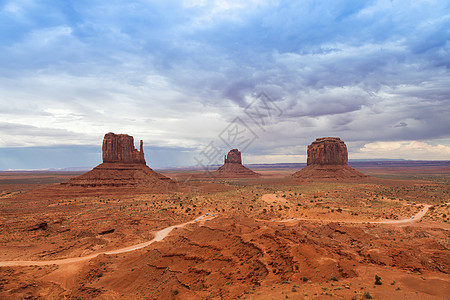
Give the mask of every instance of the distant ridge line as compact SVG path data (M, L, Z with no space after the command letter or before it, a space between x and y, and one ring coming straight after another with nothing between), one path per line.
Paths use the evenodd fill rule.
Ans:
M392 167L397 166L430 166L428 167L437 166L450 166L450 160L415 160L393 159L379 159L381 160L373 159L349 159L349 165L358 167L369 166L388 166ZM34 169L12 169L0 170L0 172L79 172L92 170L88 167L69 167L65 168ZM306 163L262 163L258 164L246 164L247 166L255 168L256 167L271 168L290 167L297 168L306 166ZM193 166L187 166L185 167L178 167L156 168L153 169L157 170L202 170L202 168L197 168ZM211 165L207 167L216 167L220 165Z

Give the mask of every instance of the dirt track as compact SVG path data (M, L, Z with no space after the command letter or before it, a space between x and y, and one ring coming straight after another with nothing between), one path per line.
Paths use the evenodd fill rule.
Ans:
M418 222L428 211L428 209L433 205L423 204L418 204L425 207L415 215L410 218L406 219L398 220L393 220L371 221L358 221L336 220L317 219L307 218L294 218L282 220L278 220L278 222L292 222L300 220L307 221L327 221L331 222L350 223L360 223L383 224L399 225L408 224ZM279 201L285 201L285 199L281 198L274 194L266 194L262 196L263 200L268 203L276 203Z
M433 206L431 205L423 204L424 206L424 208L415 215L408 219L398 220L388 220L380 221L370 222L368 223L387 224L407 224L417 222L428 212L429 207Z
M89 260L103 254L110 255L124 253L137 250L146 247L155 242L161 241L169 235L174 228L181 228L191 223L208 221L216 217L214 216L203 216L191 221L180 224L170 226L156 232L155 236L152 240L142 243L114 250L92 254L87 256L45 261L6 261L0 262L0 267L5 266L27 266L34 265L38 266L49 265L59 265L80 262ZM424 204L424 208L411 218L400 220L389 220L366 222L342 221L345 223L358 223L393 224L407 224L419 221L427 212L431 205ZM278 221L279 222L288 222L300 220L309 220L306 218L296 219L290 219ZM268 194L263 196L268 196Z
M96 257L102 254L110 255L123 253L137 250L146 247L155 242L161 241L169 235L173 229L177 228L181 228L189 224L197 222L201 222L208 221L214 218L214 216L205 216L194 219L195 220L184 223L171 226L158 231L155 233L155 237L151 240L146 242L122 248L116 250L101 252L97 253L86 256L53 260L43 261L6 261L0 262L0 267L5 266L29 266L33 265L37 266L52 265L60 265L86 261Z

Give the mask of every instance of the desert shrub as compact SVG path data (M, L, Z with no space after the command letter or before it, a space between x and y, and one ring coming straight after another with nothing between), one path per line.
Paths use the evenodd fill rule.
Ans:
M366 299L373 299L373 298L370 293L371 292L366 291L368 292L365 292L363 296L365 300Z
M376 275L375 276L375 285L382 285L381 278L380 276Z

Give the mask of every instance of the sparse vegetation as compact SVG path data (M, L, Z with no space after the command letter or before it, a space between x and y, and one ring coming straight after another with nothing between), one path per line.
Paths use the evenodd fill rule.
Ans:
M194 195L180 193L166 194L148 194L69 198L56 201L50 198L44 203L53 209L45 215L50 229L30 232L13 230L18 224L4 222L1 228L0 247L10 247L24 238L37 246L44 242L49 248L41 259L55 259L61 257L77 256L140 243L151 240L155 231L173 225L200 218L206 213L215 213L219 218L213 222L197 223L177 231L166 241L179 243L182 247L172 248L164 241L142 250L143 268L134 270L129 255L109 256L91 268L89 275L78 279L80 287L92 287L100 294L108 290L109 279L115 280L119 270L132 276L154 274L151 280L159 280L169 293L183 297L185 289L166 285L172 284L175 277L188 278L180 280L194 294L202 287L209 290L211 298L234 297L231 287L238 286L247 293L259 294L266 289L260 285L269 274L281 282L268 292L279 293L303 292L301 294L332 295L337 298L356 289L360 300L364 291L373 288L374 281L366 282L360 287L356 285L353 270L370 262L374 268L383 268L382 279L394 278L383 276L392 268L403 269L405 265L411 272L407 275L417 277L414 267L431 271L442 261L442 257L432 258L430 266L420 263L428 260L436 245L442 245L443 236L441 232L432 228L405 227L400 229L365 223L346 223L341 221L369 222L382 219L397 220L410 217L423 209L423 199L434 193L433 189L444 191L440 186L426 187L423 182L407 184L400 188L394 184L368 183L312 182L299 185L270 185L270 178L261 181L226 180L215 185L225 184L224 190L203 192ZM435 205L424 218L443 222L447 221L449 206L441 202L446 197L433 197L426 201ZM20 278L31 282L53 270L49 267L24 269L23 273L3 273L1 279ZM151 283L136 288L137 295L126 293L124 297L145 297L161 291L159 287ZM209 279L208 272L216 272L227 281L219 283ZM410 249L396 257L395 266L387 254L397 250ZM107 236L97 236L97 232L115 228L115 233ZM391 291L401 290L394 281L389 280ZM417 246L414 239L430 240ZM182 265L190 266L186 268L170 267ZM268 193L277 197L267 198ZM170 261L175 262L170 266L166 264ZM0 222L6 219L0 215ZM379 286L375 276L375 286ZM6 207L3 201L0 208Z

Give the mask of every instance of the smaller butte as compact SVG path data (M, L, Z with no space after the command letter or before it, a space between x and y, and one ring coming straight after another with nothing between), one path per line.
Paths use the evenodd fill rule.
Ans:
M348 153L346 145L340 138L334 137L325 137L323 138L317 138L312 144L307 147L307 166L299 171L293 174L292 177L302 179L330 179L334 180L347 179L361 179L369 177L361 173L348 165Z
M262 176L246 167L242 163L241 152L237 149L231 149L228 153L224 158L224 164L217 170L212 174L216 177L225 178L246 178L257 177Z

